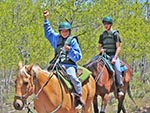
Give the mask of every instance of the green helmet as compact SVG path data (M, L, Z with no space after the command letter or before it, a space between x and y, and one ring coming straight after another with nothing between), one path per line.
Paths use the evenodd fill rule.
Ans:
M68 22L61 22L59 25L59 26L58 30L67 29L67 30L71 29L71 24Z
M113 22L112 18L109 16L107 16L103 18L102 23L107 23L112 24Z

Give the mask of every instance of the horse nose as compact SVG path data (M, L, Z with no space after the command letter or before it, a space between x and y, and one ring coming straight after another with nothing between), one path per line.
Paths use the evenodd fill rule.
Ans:
M23 102L20 100L14 100L13 105L16 110L22 110L24 106Z

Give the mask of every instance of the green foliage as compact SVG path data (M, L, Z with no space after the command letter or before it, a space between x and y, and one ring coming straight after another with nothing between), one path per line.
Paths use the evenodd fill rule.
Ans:
M119 30L122 38L122 50L120 56L122 57L126 56L126 60L131 64L132 59L139 59L143 54L150 58L149 50L150 36L149 28L150 30L150 23L149 16L143 12L149 11L149 2L141 3L141 2L121 0L122 1L114 0L98 0L94 0L91 2L86 2L86 0L79 1L69 0L50 0L46 1L40 0L34 2L31 0L4 0L0 2L1 11L0 9L0 26L1 24L0 31L0 68L12 67L15 68L20 59L25 60L29 63L34 63L44 67L54 55L53 50L47 39L45 38L43 28L43 20L44 22L43 13L44 10L48 10L50 14L49 15L49 20L54 30L57 32L59 23L66 20L72 23L73 28L72 33L73 35L77 35L79 39L80 46L82 50L83 55L83 59L78 63L81 65L85 63L95 55L99 53L97 48L99 36L103 29L101 21L104 16L111 16L114 21L113 28ZM30 56L25 56L21 53L27 52Z
M143 83L142 80L139 76L141 74L137 73L134 73L130 86L131 86L133 96L135 96L133 97L137 99L140 98L144 98L144 97L148 92L149 94L149 87L150 89L149 82L150 82L149 75L145 75L145 79Z

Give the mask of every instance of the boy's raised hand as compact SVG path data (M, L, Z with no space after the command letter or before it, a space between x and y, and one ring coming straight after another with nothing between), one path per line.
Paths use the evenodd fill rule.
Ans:
M50 13L46 10L42 13L44 14L44 18L47 19L49 14Z

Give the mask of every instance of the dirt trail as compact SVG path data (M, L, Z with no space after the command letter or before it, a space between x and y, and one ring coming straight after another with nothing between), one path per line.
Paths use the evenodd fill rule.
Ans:
M150 106L146 106L142 108L141 108L137 111L133 112L136 113L150 113Z

